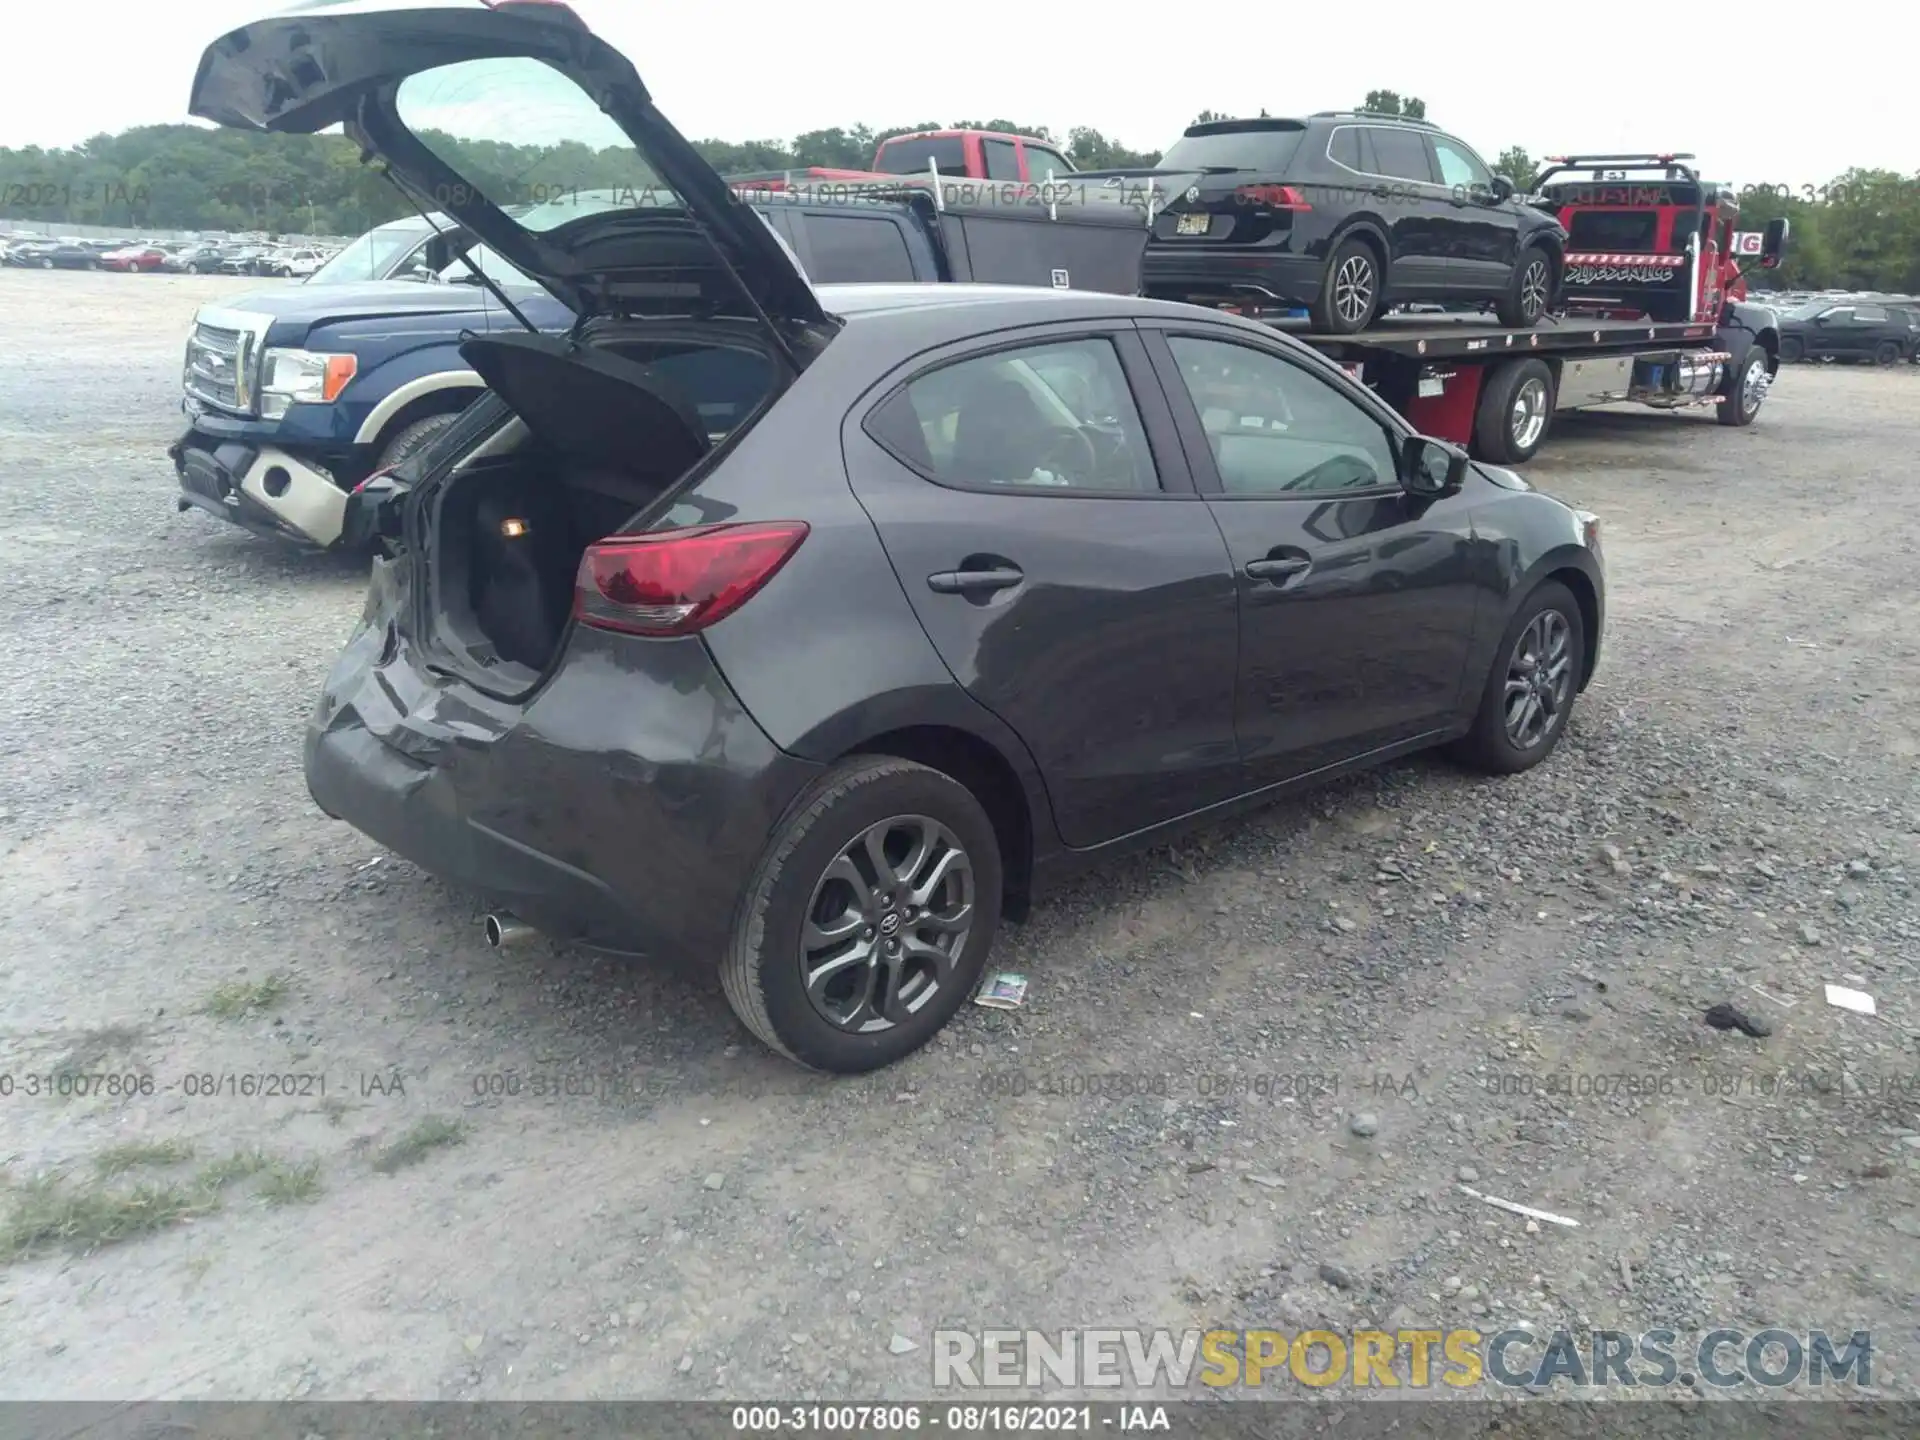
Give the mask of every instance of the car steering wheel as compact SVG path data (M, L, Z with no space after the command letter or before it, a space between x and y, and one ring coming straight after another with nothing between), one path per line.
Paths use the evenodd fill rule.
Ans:
M1052 431L1052 437L1042 458L1044 467L1062 474L1073 484L1091 482L1098 471L1098 454L1090 438L1079 428L1059 428Z

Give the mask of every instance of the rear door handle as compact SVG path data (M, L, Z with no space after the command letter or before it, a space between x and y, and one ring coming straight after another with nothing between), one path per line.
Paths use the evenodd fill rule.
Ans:
M1307 572L1313 563L1308 559L1296 557L1269 557L1249 562L1245 567L1245 574L1252 578L1280 582Z
M927 583L931 590L944 594L957 594L977 592L992 592L1011 588L1024 582L1024 572L1017 568L1004 568L975 569L940 572L928 576Z

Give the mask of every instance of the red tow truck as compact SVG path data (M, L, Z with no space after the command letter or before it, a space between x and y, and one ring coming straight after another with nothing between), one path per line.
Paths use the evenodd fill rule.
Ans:
M833 192L844 188L880 185L897 186L906 178L925 177L935 181L957 179L1043 187L1057 178L1063 184L1075 168L1058 150L1042 139L1010 133L972 129L954 129L898 134L880 142L871 168L865 171L819 167L758 172L728 177L732 186L759 191L776 191L793 188Z
M1737 198L1725 187L1702 181L1685 153L1553 156L1529 188L1537 203L1552 206L1569 233L1557 311L1529 330L1499 327L1478 316L1393 315L1355 336L1318 334L1256 314L1339 362L1425 433L1463 445L1484 462L1509 465L1528 460L1545 441L1555 413L1632 401L1662 410L1715 406L1720 423L1741 427L1753 422L1778 369L1780 340L1773 311L1745 300L1745 266L1776 267L1787 243L1787 221L1777 218L1762 231L1739 231Z

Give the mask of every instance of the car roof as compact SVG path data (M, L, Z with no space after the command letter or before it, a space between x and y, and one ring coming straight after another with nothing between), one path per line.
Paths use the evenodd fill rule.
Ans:
M1075 320L1156 319L1206 324L1240 330L1313 356L1313 352L1283 332L1244 317L1179 302L1105 292L994 284L905 282L901 283L823 284L815 287L823 309L876 338L883 332L905 329L918 342L942 344L997 330Z
M816 287L824 309L839 316L850 317L917 309L940 308L947 310L1005 308L1032 310L1032 319L994 316L996 323L1031 323L1054 319L1070 319L1106 315L1193 315L1193 306L1135 296L1034 286L973 283L873 283L825 284Z

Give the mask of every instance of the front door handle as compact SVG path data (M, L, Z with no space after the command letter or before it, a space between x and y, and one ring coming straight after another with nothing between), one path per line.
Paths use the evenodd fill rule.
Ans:
M1015 587L1024 581L1024 572L1015 567L1002 567L938 572L927 577L928 587L937 593L952 594L994 592Z
M1301 557L1269 557L1249 562L1245 567L1245 574L1252 578L1280 583L1306 572L1313 566L1311 560Z

